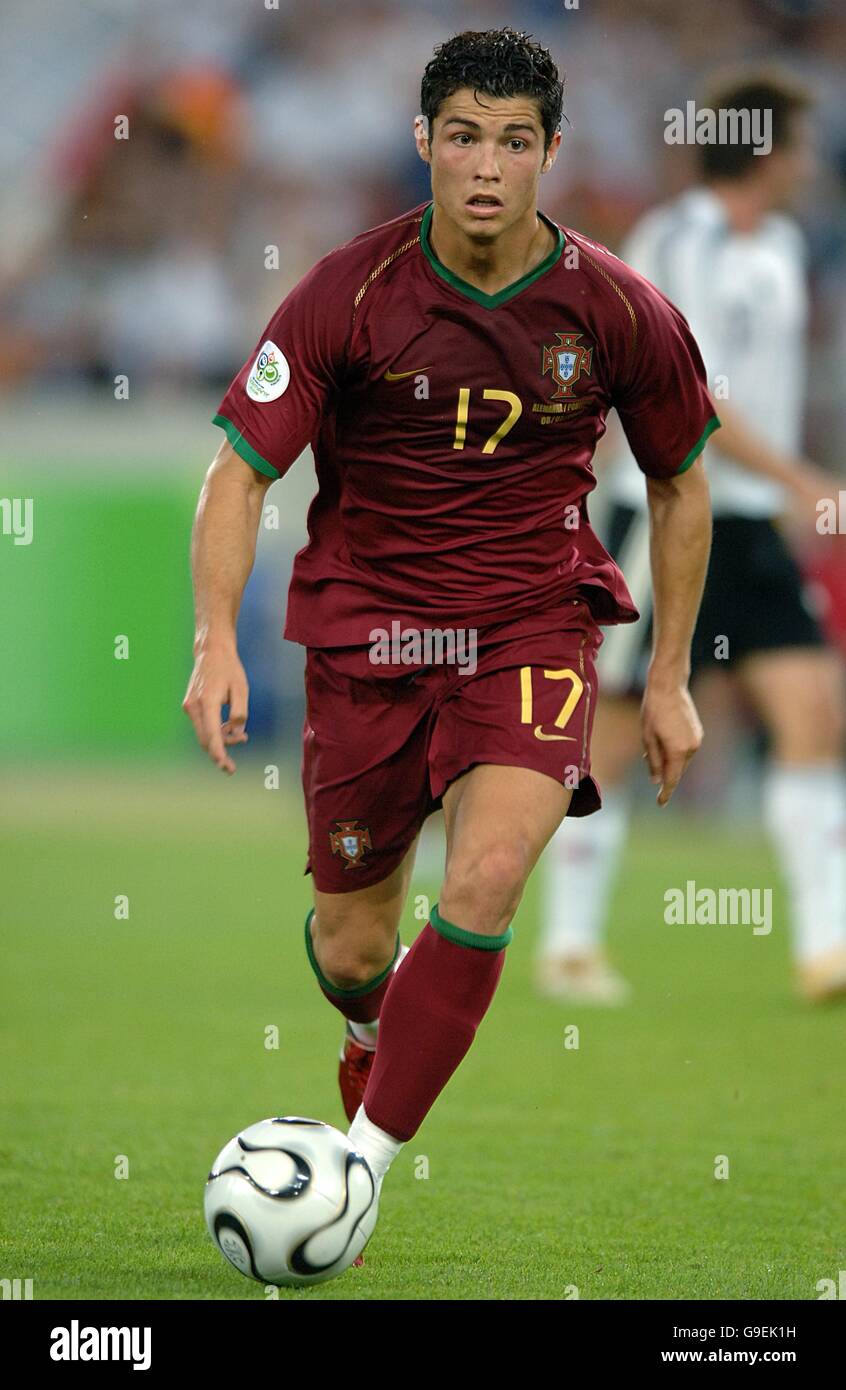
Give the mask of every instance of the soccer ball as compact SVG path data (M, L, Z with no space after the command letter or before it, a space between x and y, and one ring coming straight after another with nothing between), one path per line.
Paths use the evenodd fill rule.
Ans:
M343 1133L322 1121L292 1116L264 1119L243 1130L225 1146L213 1164L205 1189L205 1218L211 1236L225 1258L244 1275L265 1284L296 1286L315 1284L334 1278L350 1266L364 1248L376 1223L379 1198L369 1164Z

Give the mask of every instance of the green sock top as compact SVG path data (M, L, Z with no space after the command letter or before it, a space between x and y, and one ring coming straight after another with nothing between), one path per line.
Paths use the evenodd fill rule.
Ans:
M510 925L501 935L487 935L467 931L442 918L436 903L432 908L430 916L430 924L440 935L458 945L484 950L500 950L505 948L513 939L513 932Z

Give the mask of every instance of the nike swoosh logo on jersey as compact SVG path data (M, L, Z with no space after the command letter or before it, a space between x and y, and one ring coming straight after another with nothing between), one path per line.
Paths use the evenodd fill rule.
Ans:
M562 740L565 741L576 741L574 736L569 736L561 734L552 734L544 733L542 729L542 725L537 725L534 730L534 736L538 739L544 741Z
M394 381L406 378L425 371L431 370L431 366L424 367L396 373L389 370L384 373L383 379L387 381Z

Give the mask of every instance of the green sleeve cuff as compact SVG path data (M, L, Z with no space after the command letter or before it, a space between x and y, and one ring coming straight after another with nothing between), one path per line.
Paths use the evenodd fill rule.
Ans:
M719 419L715 414L709 421L700 437L676 471L676 476L687 470L701 453L710 435L722 425Z
M252 447L234 423L226 417L217 413L213 418L213 423L221 427L235 452L256 470L271 478L276 479L281 476L277 470Z

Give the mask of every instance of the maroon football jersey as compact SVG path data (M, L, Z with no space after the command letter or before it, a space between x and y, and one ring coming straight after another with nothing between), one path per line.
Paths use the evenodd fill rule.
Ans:
M310 442L319 484L308 515L308 544L295 556L284 636L309 646L326 647L368 643L372 629L401 624L483 628L559 607L573 597L583 597L600 623L632 622L637 616L624 579L590 527L586 499L596 483L591 461L609 409L616 407L635 458L645 475L664 479L689 467L716 425L700 354L683 317L657 289L603 247L544 218L556 236L555 248L530 274L492 296L459 279L438 261L430 243L431 203L354 238L319 261L283 302L226 394L215 419L240 455L264 474L280 478Z

